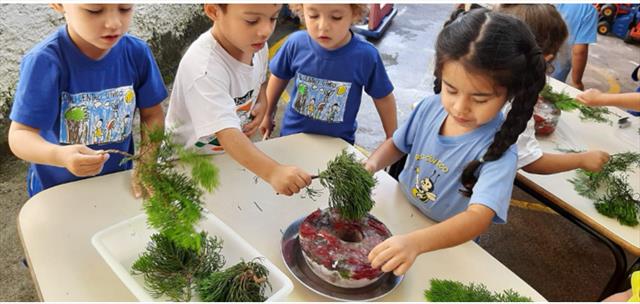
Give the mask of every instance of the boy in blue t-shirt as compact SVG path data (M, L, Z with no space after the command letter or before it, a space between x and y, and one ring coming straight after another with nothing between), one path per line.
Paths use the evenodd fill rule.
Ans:
M111 173L132 168L131 161L120 165L123 156L106 154L103 150L114 149L133 154L132 121L136 108L140 109L141 123L147 127L163 127L164 116L160 102L167 97L167 92L153 55L145 42L126 33L133 15L133 5L127 4L52 4L53 8L64 15L67 23L31 49L23 58L20 69L20 76L10 117L9 144L15 155L32 163L27 174L27 188L30 196L50 187L86 177ZM136 198L142 194L135 173L132 184ZM145 136L143 127L143 143Z
M387 138L391 137L397 126L396 105L392 85L387 75L382 61L375 47L369 43L354 36L349 27L356 21L360 20L367 6L363 4L302 4L292 6L293 10L304 17L307 30L293 33L270 63L271 74L267 90L268 111L260 127L265 137L269 136L273 127L273 119L279 98L291 78L295 78L295 84L291 94L292 98L285 112L282 124L281 135L286 135L304 132L339 137L353 144L357 127L356 117L361 103L362 88L373 98Z

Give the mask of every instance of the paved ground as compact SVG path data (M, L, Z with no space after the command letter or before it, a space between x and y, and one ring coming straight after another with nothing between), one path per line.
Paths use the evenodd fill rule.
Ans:
M480 245L551 301L595 301L613 268L614 262L606 248L574 225L559 216L529 205L525 208L514 206L510 208L509 223L505 225L495 225L480 238ZM425 5L398 5L399 12L385 36L376 44L384 60L390 77L396 88L394 92L398 102L399 121L404 121L410 112L410 105L432 92L433 43L443 21L447 18L452 5L429 4ZM10 156L4 156L0 153L0 270L0 301L36 301L37 297L27 269L21 266L22 248L17 235L16 218L20 208L27 198L24 192L25 164ZM598 43L592 46L584 81L586 87L594 87L606 91L632 91L640 84L634 83L628 78L632 68L640 62L640 47L627 45L617 38L598 36ZM358 119L360 128L357 134L357 144L371 152L382 140L382 130L379 119L370 99L364 99ZM513 199L535 203L534 199L515 188ZM274 35L274 43L294 27L288 25Z

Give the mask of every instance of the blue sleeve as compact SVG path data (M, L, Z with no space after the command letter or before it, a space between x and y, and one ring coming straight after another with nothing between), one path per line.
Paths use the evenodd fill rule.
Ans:
M372 64L373 68L369 78L367 82L364 87L365 92L373 98L376 99L385 97L390 94L393 90L393 86L387 74L385 69L384 64L377 50L372 46L375 53L374 58L374 62L370 64Z
M149 47L145 43L143 46L143 51L137 62L139 73L135 89L136 93L137 106L140 108L148 108L156 105L163 101L168 95L164 82L157 64Z
M429 119L425 116L431 112L430 109L434 104L434 96L423 99L412 112L407 120L399 126L392 136L393 142L398 149L404 153L409 153L415 140L417 130Z
M496 214L493 220L494 223L506 223L507 219L507 214L512 193L513 184L517 169L517 155L515 146L511 146L503 155L499 160L484 163L481 167L477 182L473 188L473 193L468 204L481 204L493 210Z
M10 116L10 119L17 122L34 128L47 130L52 128L56 120L59 113L60 84L61 70L59 63L53 56L45 53L32 53L25 56L21 62L19 79Z
M573 25L576 26L574 44L586 44L595 43L597 39L597 32L598 14L596 10L592 5L588 4L583 4L584 7L583 16L578 24Z
M284 44L280 49L274 56L269 65L269 69L272 74L281 79L288 80L294 77L294 71L292 71L291 63L293 38L293 33L288 40Z

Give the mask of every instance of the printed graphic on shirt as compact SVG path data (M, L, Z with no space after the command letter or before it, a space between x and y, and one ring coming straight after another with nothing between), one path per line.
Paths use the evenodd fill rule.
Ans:
M351 87L351 83L322 79L304 75L297 72L296 77L297 91L293 106L296 112L310 118L331 123L339 123L343 121L347 98Z
M86 92L71 94L67 92L62 92L61 97L60 124L60 142L66 144L82 144L86 145L103 144L122 141L131 134L132 126L132 119L134 115L136 104L136 98L132 85L95 92Z
M449 170L445 164L431 155L417 154L415 157L416 161L424 160L426 162L433 165L434 169L430 175L421 175L420 166L415 167L415 182L412 192L413 196L425 203L431 201L436 202L438 196L435 194L437 181L441 174L446 174ZM442 173L436 173L439 169Z
M253 96L254 90L249 90L246 94L241 97L234 98L234 102L236 106L236 115L240 118L240 122L241 128L255 119L251 114L252 109L256 103L257 96ZM214 133L200 138L194 144L197 149L204 153L219 153L224 151L217 138Z

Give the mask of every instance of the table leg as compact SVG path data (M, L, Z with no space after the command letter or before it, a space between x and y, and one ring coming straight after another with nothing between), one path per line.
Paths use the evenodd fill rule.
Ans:
M527 193L546 205L596 238L606 245L610 250L615 260L616 265L613 273L609 281L602 292L598 300L601 301L605 298L619 291L620 287L624 282L626 278L626 269L627 263L624 251L621 247L593 229L569 212L555 204L543 195L531 189L516 179L514 183L517 186Z

